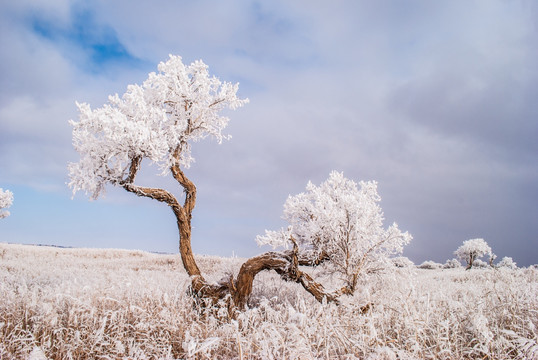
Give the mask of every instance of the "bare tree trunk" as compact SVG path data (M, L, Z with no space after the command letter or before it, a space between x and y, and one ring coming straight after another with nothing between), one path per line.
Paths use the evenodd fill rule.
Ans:
M276 252L268 252L247 260L241 267L236 279L230 279L219 284L209 284L203 276L195 260L191 245L191 224L192 214L196 201L196 187L185 175L177 165L171 167L171 171L174 177L183 188L185 193L185 199L183 207L171 193L163 189L143 187L135 185L134 181L141 162L141 157L134 157L131 163L128 177L121 183L124 189L142 197L148 197L167 204L172 210L176 218L179 232L179 250L184 268L191 279L192 292L198 297L211 299L214 303L230 295L234 306L240 309L245 307L251 294L254 279L259 272L266 270L273 270L279 274L283 280L300 283L304 289L314 296L319 301L338 302L338 294L327 293L322 285L313 280L311 276L299 269L299 265L308 266L318 265L327 259L326 254L320 254L317 259L305 258L299 259L297 244L294 244L294 251ZM179 150L175 154L178 159Z
M466 268L466 270L470 270L472 268L474 261L476 257L476 256L472 251L469 256L468 264Z

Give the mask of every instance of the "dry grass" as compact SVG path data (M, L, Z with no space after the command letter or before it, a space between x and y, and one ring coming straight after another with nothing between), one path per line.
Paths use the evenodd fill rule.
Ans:
M189 281L177 255L162 255L123 250L65 249L0 244L0 359L274 359L538 359L537 331L538 319L538 271L534 269L465 271L460 269L437 270L395 269L365 279L360 291L339 306L318 303L295 284L284 283L276 276L266 273L257 279L251 308L232 321L225 309L216 309L210 314L200 311L187 293ZM203 271L216 281L227 272L236 272L242 260L199 256L198 261ZM376 305L367 313L362 315L359 308L368 302Z

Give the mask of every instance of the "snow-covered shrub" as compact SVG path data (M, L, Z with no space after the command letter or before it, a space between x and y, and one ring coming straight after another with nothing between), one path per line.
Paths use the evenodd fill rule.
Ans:
M412 238L409 233L401 231L395 223L384 229L383 222L383 213L379 204L381 198L377 192L377 181L362 181L357 183L344 177L343 173L333 171L319 187L309 182L304 193L288 197L284 205L284 213L283 218L289 222L289 228L278 231L266 231L265 235L255 238L259 245L270 245L274 247L289 247L294 242L299 248L299 253L313 262L324 261L324 265L331 273L338 274L349 292L353 292L360 276L390 264L390 256L400 254Z
M511 257L503 257L499 262L497 265L497 267L502 268L517 269L517 265L516 264Z
M11 191L0 188L0 219L4 218L10 215L10 211L4 210L11 206L13 202L13 194Z
M299 255L312 263L323 262L328 272L339 276L345 287L341 289L346 293L351 293L355 290L358 280L363 275L390 266L390 257L401 253L412 237L409 233L401 231L395 222L386 229L383 224L384 216L379 203L381 199L377 191L377 181L362 181L358 183L344 177L343 173L332 171L327 180L318 186L309 182L306 187L306 191L294 196L289 196L284 205L283 218L289 222L289 228L276 231L266 231L265 235L256 237L259 245L269 245L275 248L297 246Z
M431 270L438 269L442 268L442 265L436 262L430 260L426 260L428 261L425 261L419 265L418 264L418 268L423 269L429 269Z
M413 262L413 261L406 257L402 256L400 257L396 257L391 259L395 267L400 268L409 268L414 266L415 265Z
M444 269L449 269L458 268L462 267L461 263L456 259L454 258L452 259L447 260L443 266Z

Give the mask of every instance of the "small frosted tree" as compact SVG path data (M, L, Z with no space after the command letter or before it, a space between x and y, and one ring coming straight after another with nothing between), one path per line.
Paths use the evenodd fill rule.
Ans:
M333 171L327 180L318 187L309 182L305 192L288 198L284 205L284 213L283 218L289 222L289 228L278 231L266 231L265 236L258 236L257 240L260 245L268 244L274 247L283 246L293 246L296 253L312 265L324 262L331 273L339 275L345 285L334 294L351 294L356 290L358 280L361 275L392 264L390 257L401 253L404 245L408 244L412 237L406 232L401 232L395 223L386 229L383 226L383 213L379 205L380 197L377 192L377 183L373 181L356 183L344 177L342 173Z
M0 187L0 219L5 218L10 215L10 212L6 210L8 208L12 205L14 197L12 192L8 190L4 190Z
M466 270L472 269L474 261L486 255L493 256L492 250L491 249L484 239L480 238L475 239L471 239L463 242L463 243L454 253L457 257L467 263Z

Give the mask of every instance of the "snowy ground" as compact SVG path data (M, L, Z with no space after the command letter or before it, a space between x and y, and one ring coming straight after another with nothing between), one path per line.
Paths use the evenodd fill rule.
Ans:
M226 309L215 309L210 313L202 312L187 294L189 280L182 268L179 255L163 255L124 250L69 249L0 244L0 359L285 359L538 359L538 269L490 269L465 271L461 269L429 270L412 268L392 269L365 279L359 291L339 306L318 303L297 284L283 283L276 275L264 274L256 282L250 310L231 320ZM217 280L227 272L236 272L242 260L199 256L198 261L204 273ZM368 302L374 306L363 315L359 309Z

